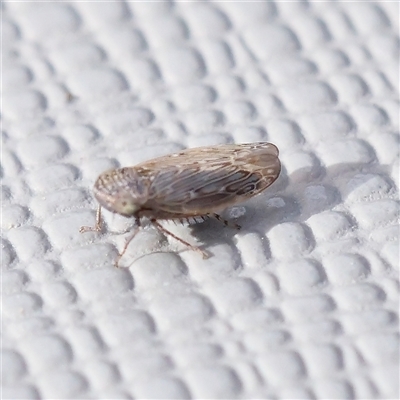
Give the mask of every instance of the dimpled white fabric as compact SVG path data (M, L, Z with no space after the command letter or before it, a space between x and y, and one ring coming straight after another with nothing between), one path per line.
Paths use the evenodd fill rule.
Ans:
M2 398L212 399L259 398L369 399L398 397L398 258L399 88L399 4L395 2L55 2L4 2L2 12L2 277ZM96 204L90 190L99 173L120 166L131 166L154 157L195 146L266 141L278 145L283 168L280 178L261 195L222 214L242 226L240 232L210 220L192 227L164 225L179 236L213 254L208 260L148 226L132 241L118 269L112 265L128 236L132 221L104 212L106 226L102 233L78 233L81 225L94 225Z

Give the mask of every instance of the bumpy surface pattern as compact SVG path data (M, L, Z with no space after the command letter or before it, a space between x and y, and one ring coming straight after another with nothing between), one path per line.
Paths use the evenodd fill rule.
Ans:
M2 396L6 399L39 398L198 399L267 398L362 399L398 398L398 356L399 230L398 176L399 160L398 109L399 6L398 2L91 2L4 2L2 12L2 271ZM237 143L269 141L279 146L283 168L281 176L264 194L224 214L243 226L240 233L211 220L193 227L167 226L185 240L199 243L213 255L208 261L149 227L134 238L118 269L112 265L130 230L130 221L105 212L106 228L101 234L77 232L81 226L94 224L95 203L90 190L98 174L110 168L131 165L185 148L222 143Z

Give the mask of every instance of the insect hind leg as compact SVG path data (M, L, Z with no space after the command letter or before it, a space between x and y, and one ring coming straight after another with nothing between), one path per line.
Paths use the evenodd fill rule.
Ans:
M201 253L203 257L203 259L205 259L209 258L209 254L198 247L194 246L182 239L177 236L163 227L157 220L153 219L151 219L151 223L158 229L167 236L169 235L181 243L185 245L190 248L190 249Z
M226 226L240 230L241 228L241 226L240 225L224 219L219 215L215 213L209 215L221 222Z

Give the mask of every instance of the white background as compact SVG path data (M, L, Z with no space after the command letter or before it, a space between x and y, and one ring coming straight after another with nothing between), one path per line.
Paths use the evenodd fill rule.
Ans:
M2 313L3 342L2 367L3 398L219 398L273 398L357 399L398 398L398 242L399 67L398 2L217 2L4 2L2 17ZM130 221L105 213L107 228L102 234L78 233L80 225L94 224L96 203L90 190L97 176L106 169L127 166L185 148L222 143L236 143L269 141L279 146L283 168L280 179L262 195L224 214L228 218L236 215L243 228L238 232L211 220L195 227L172 228L184 239L199 244L214 255L208 260L147 228L131 244L118 269L112 265L127 235L111 233L129 229Z

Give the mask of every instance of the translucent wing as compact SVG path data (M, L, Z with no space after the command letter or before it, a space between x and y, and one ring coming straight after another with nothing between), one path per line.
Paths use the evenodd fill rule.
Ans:
M149 194L149 201L143 206L156 210L162 210L167 213L189 215L202 215L218 211L240 202L261 192L274 182L280 173L280 163L278 157L278 149L270 143L254 143L239 145L225 145L190 149L171 155L159 158L140 164L135 168L141 176L147 176L151 183Z

